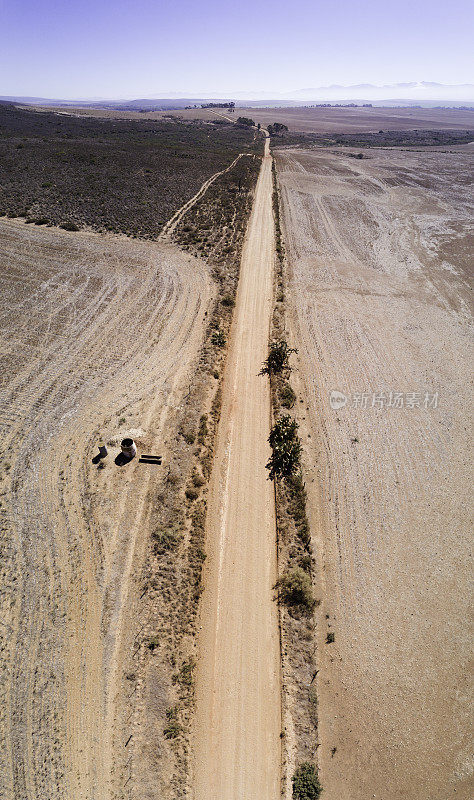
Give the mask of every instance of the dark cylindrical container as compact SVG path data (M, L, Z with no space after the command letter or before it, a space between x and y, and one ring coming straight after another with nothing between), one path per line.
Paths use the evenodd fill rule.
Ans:
M121 443L121 448L122 452L127 458L131 458L135 457L137 453L137 449L133 439L129 438L124 438Z

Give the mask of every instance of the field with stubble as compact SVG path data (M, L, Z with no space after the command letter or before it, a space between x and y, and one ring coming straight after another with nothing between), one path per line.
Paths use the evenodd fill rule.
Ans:
M155 496L164 471L134 462L123 468L114 463L123 436L132 436L142 451L160 453L168 467L176 444L177 410L189 385L204 333L204 319L215 292L206 264L166 242L151 244L118 237L38 228L19 221L1 220L2 370L0 393L1 458L0 497L2 564L1 587L1 734L3 739L0 792L4 798L99 798L123 796L132 789L130 751L124 747L131 734L139 736L135 699L137 659L147 644L138 639L134 616L143 586L142 568L149 537L148 520L150 496ZM106 441L110 455L98 464L92 462L100 441Z
M319 766L326 800L413 800L465 800L472 796L472 764L469 753L470 728L469 549L471 514L470 416L472 345L469 275L472 149L465 147L454 152L366 149L359 160L351 149L284 149L276 152L287 260L288 305L293 345L299 349L295 386L302 400L299 410L313 542L318 562L318 628ZM334 390L345 395L338 408L331 407L330 395Z

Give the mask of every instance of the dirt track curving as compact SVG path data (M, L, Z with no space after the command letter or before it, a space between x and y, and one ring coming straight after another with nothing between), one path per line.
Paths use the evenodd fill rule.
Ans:
M268 142L258 184L244 248L232 336L223 385L222 411L209 496L207 532L207 555L202 606L196 697L197 705L195 779L195 800L277 800L279 795L280 753L280 686L278 625L272 587L276 578L276 548L273 486L267 479L265 464L269 454L270 397L267 379L257 375L266 356L272 305L272 273L274 254L274 232L271 201L272 183Z
M168 455L162 448L163 430L168 429L202 339L204 315L214 294L205 264L170 245L135 243L120 237L54 231L1 220L3 302L1 307L3 368L0 387L2 568L1 623L1 730L3 739L0 794L8 800L101 800L122 795L115 748L124 753L123 731L116 724L116 701L121 692L124 612L135 587L144 546L147 500L157 474L134 461L122 469L113 463L122 437L130 433L144 449ZM101 439L108 443L109 454L103 469L91 463Z
M472 466L470 445L472 336L469 277L471 198L469 194L472 155L467 150L449 153L433 150L413 152L368 150L361 161L341 152L285 150L277 155L289 269L292 342L299 350L299 371L293 375L301 398L300 416L311 521L319 564L318 704L321 777L325 800L447 800L472 798L472 762L470 758L470 709L469 562ZM332 409L328 399L332 390L346 394L347 404ZM424 407L425 392L438 395L438 407ZM389 405L391 391L402 393L404 406Z
M204 182L197 193L178 210L165 225L159 237L160 241L167 241L182 219L192 206L201 199L208 189L217 178L229 171L235 166L242 156L242 153L236 157L228 167L223 170L217 172Z

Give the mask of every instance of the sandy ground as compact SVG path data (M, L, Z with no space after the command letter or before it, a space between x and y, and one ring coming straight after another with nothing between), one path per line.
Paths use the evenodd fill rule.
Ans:
M180 400L202 340L204 315L214 294L205 264L168 244L135 243L124 238L83 233L73 234L0 219L2 291L2 369L0 392L0 417L2 464L0 480L2 566L1 583L1 732L4 743L0 773L0 795L8 800L101 800L122 795L115 752L124 753L123 730L117 726L117 705L123 692L124 623L127 605L133 596L147 534L145 521L149 495L159 479L156 468L144 467L136 460L122 469L114 464L122 436L132 435L143 450L168 455L162 447L163 431L172 429L174 409ZM109 454L102 469L91 463L101 439L108 443Z
M196 119L215 120L219 117L234 121L240 116L248 116L265 126L278 122L286 124L291 131L323 133L338 132L360 132L364 131L430 129L438 130L453 129L459 130L472 129L474 125L474 109L463 110L459 109L370 108L237 108L229 115L225 109L186 109L159 111L142 113L137 111L116 111L104 109L92 109L80 108L74 109L35 107L38 111L54 110L62 114L75 114L100 118L135 119L161 119L175 116L187 121Z
M469 602L472 463L470 459L472 331L469 304L469 239L471 154L467 153L369 151L361 161L337 154L288 150L277 155L290 279L290 317L294 343L299 349L298 393L304 400L300 414L310 518L319 561L318 594L321 601L318 614L320 768L325 800L449 800L473 795L470 714L471 695ZM345 394L348 403L337 410L330 407L329 396L335 390ZM404 408L388 407L391 392L403 393ZM424 393L438 393L438 408L424 407ZM326 644L327 634L334 634L335 642Z
M266 356L273 299L272 276L274 253L274 234L271 202L272 182L268 144L259 179L242 258L241 272L229 353L224 377L222 411L209 495L206 546L208 555L204 577L205 590L202 601L196 693L197 711L195 738L195 800L276 800L279 796L281 718L278 622L272 589L276 579L276 547L273 485L267 479L265 464L269 456L270 400L268 381L257 374Z

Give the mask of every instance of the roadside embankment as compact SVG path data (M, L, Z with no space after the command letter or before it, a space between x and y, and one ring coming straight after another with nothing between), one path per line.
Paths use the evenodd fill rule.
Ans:
M317 787L318 705L315 679L317 671L314 610L317 596L315 586L317 579L308 520L306 513L306 490L300 457L301 445L296 421L299 404L304 400L294 392L291 363L294 357L288 344L289 334L286 323L287 280L284 243L280 217L280 203L275 162L272 163L272 202L276 235L276 266L274 280L274 305L270 335L270 352L265 367L270 375L272 406L274 429L291 427L291 445L294 449L294 461L292 469L275 474L274 482L277 520L279 612L281 639L282 687L282 715L283 797L289 800L292 796L293 779L303 771L308 773Z

